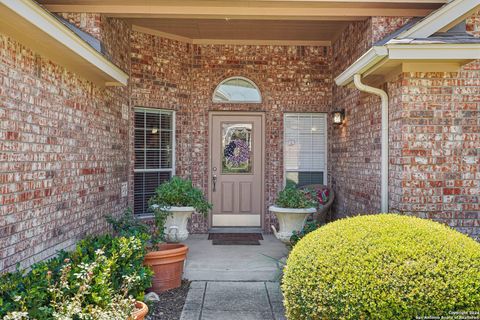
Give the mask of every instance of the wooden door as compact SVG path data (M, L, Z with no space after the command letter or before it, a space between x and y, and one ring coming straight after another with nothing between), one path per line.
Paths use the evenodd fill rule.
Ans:
M263 200L263 118L263 114L239 114L215 113L210 116L210 167L209 178L210 197L213 206L211 223L212 227L261 227Z

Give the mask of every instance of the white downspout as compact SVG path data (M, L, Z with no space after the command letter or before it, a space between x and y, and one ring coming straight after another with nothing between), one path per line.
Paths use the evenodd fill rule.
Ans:
M381 100L381 210L383 213L387 213L389 209L388 205L389 201L388 196L388 168L389 154L388 135L389 121L388 117L389 113L388 111L389 107L388 95L384 90L366 85L362 82L362 78L361 74L354 74L354 82L355 86L358 90L380 96Z

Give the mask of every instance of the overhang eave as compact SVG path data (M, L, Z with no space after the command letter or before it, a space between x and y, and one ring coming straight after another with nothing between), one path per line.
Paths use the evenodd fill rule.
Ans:
M335 79L335 83L339 86L346 86L353 82L354 74L360 74L364 78L366 82L378 82L378 79L387 80L402 72L457 72L461 66L474 60L480 59L480 43L468 44L419 44L405 45L401 44L387 45L380 47L373 47L365 54L357 60L338 76Z
M32 50L53 61L84 78L100 86L126 86L128 79L128 75L99 52L92 47L48 12L32 0L20 0L16 1L0 0L0 29L2 33L12 38Z

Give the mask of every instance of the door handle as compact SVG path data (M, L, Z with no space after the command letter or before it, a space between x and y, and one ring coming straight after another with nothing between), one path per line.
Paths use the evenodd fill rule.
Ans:
M213 190L211 191L215 192L216 191L216 187L217 177L215 174L213 174L212 179L212 188Z

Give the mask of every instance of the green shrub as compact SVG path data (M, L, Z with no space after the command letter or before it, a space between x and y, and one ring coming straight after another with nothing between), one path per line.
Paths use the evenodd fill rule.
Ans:
M202 214L206 217L212 206L206 199L202 191L194 186L190 180L179 178L181 177L174 176L168 181L164 182L156 188L154 196L150 198L148 203L154 214L155 225L155 229L150 235L151 242L154 246L164 241L165 224L168 216L172 213L167 210L172 206L183 207L194 207L197 212Z
M307 189L297 189L294 183L288 183L283 190L279 192L276 200L275 205L282 208L290 208L299 209L317 207L316 195L314 194L313 190Z
M111 215L106 216L107 222L112 225L114 232L117 236L129 237L134 236L143 239L149 234L149 226L140 220L136 219L133 213L131 208L127 208L122 215L117 218Z
M103 250L107 258L116 260L110 271L111 284L114 291L119 291L124 283L124 276L135 274L138 278L134 286L129 287L128 294L139 300L143 300L144 291L151 286L151 281L153 274L152 270L143 264L146 251L146 241L147 237L144 233L137 236L125 237L113 237L109 235L105 235L87 238L79 242L74 253L70 256L73 263L88 263L95 260L97 250Z
M29 318L39 320L56 318L56 313L61 314L66 312L63 307L69 305L79 306L86 313L95 311L114 316L107 305L112 304L123 305L129 298L143 299L144 290L151 285L152 270L142 264L145 253L145 242L137 237L114 237L105 235L96 237L91 237L81 241L73 252L60 252L58 256L50 260L38 263L33 265L30 272L20 271L5 274L0 276L0 318L5 317L8 313L17 312L26 312ZM92 269L87 278L78 276L84 274L87 267ZM88 286L88 292L83 289Z
M303 237L319 228L321 226L314 220L309 220L311 221L306 221L304 226L302 230L300 231L293 230L292 235L290 238L290 242L291 246L293 246L300 241Z
M49 283L49 274L51 273L54 278L58 277L64 260L68 258L68 253L62 251L55 258L37 263L31 266L30 273L23 270L4 274L0 276L0 319L10 312L24 310L28 310L30 318L41 320L42 319L51 319L51 309L49 309L50 298L50 294L48 290Z
M293 249L288 259L282 285L288 319L413 319L420 317L449 315L452 311L480 311L480 244L470 238L439 223L413 217L390 214L362 216L340 220L322 227L304 237Z
M175 176L170 179L170 180L163 183L155 189L155 194L149 201L150 208L154 205L161 209L167 209L172 206L177 206L182 207L189 206L194 207L197 212L206 216L212 207L212 206L206 199L202 191L194 186L191 181Z

